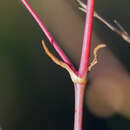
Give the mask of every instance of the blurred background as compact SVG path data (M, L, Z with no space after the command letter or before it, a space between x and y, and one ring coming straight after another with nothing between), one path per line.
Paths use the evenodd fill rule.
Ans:
M44 52L41 43L42 38L50 45L48 41L38 25L24 6L21 1L17 1L1 0L0 3L0 60L1 58L0 67L0 125L3 130L56 130L73 130L74 104L74 93L73 84L67 72L52 62ZM85 100L84 111L83 130L93 130L97 129L104 130L130 130L130 122L129 118L130 112L130 98L129 94L130 90L130 78L129 74L130 70L130 45L100 22L99 20L95 19L94 22L93 42L92 49L97 44L104 42L109 48L102 50L99 56L99 64L95 66L88 76L89 80L86 91ZM49 0L29 0L30 3L44 21L49 30L53 35L60 45L71 58L76 67L78 66L81 52L85 14L78 10L78 3L74 0L57 0L53 1ZM101 0L96 2L96 11L109 21L112 24L114 19L118 20L129 33L130 31L130 20L129 16L130 8L129 9L130 1L128 0L108 0L110 1Z

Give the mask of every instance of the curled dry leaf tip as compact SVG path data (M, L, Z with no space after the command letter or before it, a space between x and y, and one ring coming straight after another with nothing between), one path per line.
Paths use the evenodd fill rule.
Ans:
M68 64L60 60L50 52L50 51L47 47L44 41L45 40L42 40L42 44L44 49L46 53L54 62L55 63L61 67L67 70L68 71L73 82L74 83L86 84L86 82L87 82L85 77L80 78L72 69Z
M106 47L106 45L104 44L100 44L95 47L97 48L94 48L93 54L94 58L90 64L88 68L88 71L92 71L90 70L98 63L98 59L97 58L98 54L97 54L100 49Z
M44 49L46 53L52 60L52 61L61 67L67 70L68 71L73 82L74 83L86 84L87 81L86 76L85 76L81 78L76 74L68 64L60 60L55 56L50 51L46 45L44 41L45 40L42 40L42 44ZM90 70L98 63L97 56L98 56L97 53L100 49L106 47L106 45L104 44L100 44L95 47L97 48L94 48L93 55L94 55L94 59L93 60L90 64L88 68L88 71L92 71Z

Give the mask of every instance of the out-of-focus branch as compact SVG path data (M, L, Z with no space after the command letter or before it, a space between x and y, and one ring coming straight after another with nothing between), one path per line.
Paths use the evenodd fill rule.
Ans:
M103 23L114 32L115 32L120 36L126 41L129 43L130 43L130 36L122 26L115 20L114 21L114 22L117 26L118 28L115 27L104 19L104 18L95 11L94 13L94 17L98 19ZM77 0L77 1L81 7L79 7L80 10L86 13L87 6L80 0Z

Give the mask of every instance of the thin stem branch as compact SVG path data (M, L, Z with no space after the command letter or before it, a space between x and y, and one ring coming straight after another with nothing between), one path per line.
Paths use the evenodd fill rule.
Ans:
M88 67L89 62L89 58L91 45L92 32L93 24L93 18L94 12L95 0L88 0L88 2L87 7L88 5L86 17L85 28L83 43L82 52L81 57L79 70L78 73L79 71L79 76L82 77L85 75L86 75Z
M59 46L52 36L47 29L45 25L38 15L36 13L29 3L28 4L27 0L22 0L23 3L28 10L34 18L39 25L42 30L45 34L50 42L53 46L64 62L68 64L74 71L76 71L74 67L68 58L63 51Z

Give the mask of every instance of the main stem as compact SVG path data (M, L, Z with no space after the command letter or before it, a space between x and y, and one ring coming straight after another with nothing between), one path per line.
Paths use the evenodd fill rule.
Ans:
M93 22L94 12L95 0L88 0L87 5L88 6L87 11L85 26L84 36L83 43L82 52L81 56L80 65L78 73L78 76L82 78L82 77L86 77L87 76L87 72L88 68L89 59L91 44L92 32ZM74 130L82 130L82 122L83 108L84 96L85 88L86 84L80 84L76 83L75 85L74 83L75 91L75 113L74 126Z
M82 130L82 122L83 108L84 99L85 85L79 84L74 84L75 90L75 110L74 125L74 130Z

